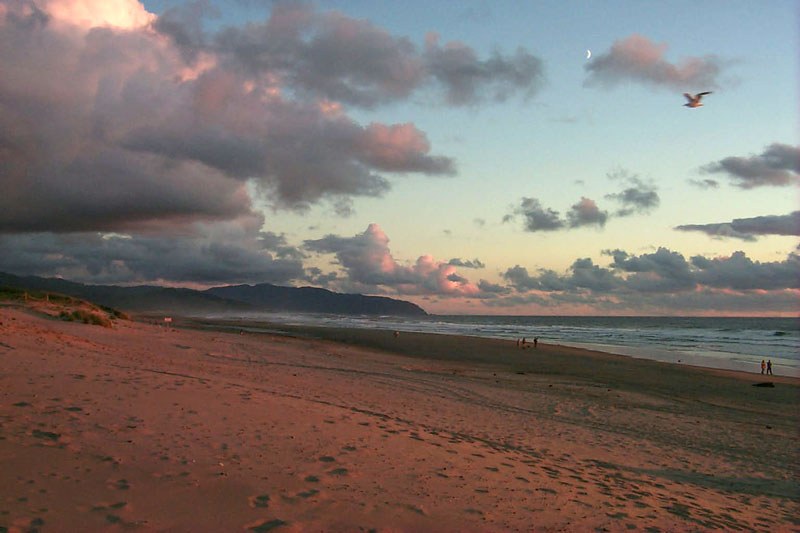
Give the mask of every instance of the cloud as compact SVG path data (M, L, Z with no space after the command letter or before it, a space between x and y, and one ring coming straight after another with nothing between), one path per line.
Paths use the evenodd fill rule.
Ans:
M699 188L706 189L715 189L719 187L719 183L717 180L706 178L701 180L697 179L689 179L688 182L692 185Z
M630 256L623 251L617 250L610 252L614 260L610 266L613 269L631 274L625 278L623 285L628 289L637 292L669 292L690 290L694 288L696 283L690 270L690 266L682 254L660 247L655 253Z
M761 154L745 157L731 156L701 167L701 171L707 173L720 173L725 174L732 180L734 185L743 189L749 189L764 186L782 186L797 185L800 181L800 147L777 143L773 143L764 149Z
M529 232L548 231L554 231L564 229L572 229L591 225L604 226L608 218L608 213L599 209L594 201L583 196L580 201L572 205L566 216L566 220L562 218L559 212L542 206L537 198L523 197L519 206L514 207L510 213L504 216L503 222L509 222L519 217L523 219L524 229Z
M254 76L269 74L292 88L300 97L329 99L368 108L394 101L407 99L416 91L434 87L444 92L444 101L452 105L467 105L490 99L501 101L515 94L528 97L541 87L543 76L542 61L522 48L508 56L496 51L487 59L480 59L473 49L455 40L440 47L436 33L428 33L423 51L406 37L396 36L366 20L355 19L337 11L319 12L305 3L286 2L274 4L267 22L223 29L208 46L194 39L195 54L200 49L211 51ZM188 31L170 28L164 33L180 41Z
M508 294L511 291L508 287L490 282L484 279L480 279L478 285L479 289L484 293L488 295Z
M688 260L680 253L661 247L655 252L633 256L622 250L605 251L614 260L607 268L594 264L590 258L576 259L564 274L560 274L552 270L543 269L531 275L526 267L517 265L506 270L502 276L517 293L535 292L541 297L550 297L551 293L580 294L583 301L592 302L594 297L615 298L621 302L635 303L637 298L651 294L688 293L705 290L732 290L736 291L759 290L767 291L800 289L800 279L796 274L800 261L800 256L791 253L785 261L760 263L749 258L742 252L736 252L729 257L711 258L696 256Z
M620 170L610 173L608 177L613 180L621 179L631 185L618 193L613 193L605 195L606 198L616 201L622 205L615 213L615 216L622 217L629 216L635 213L645 214L650 212L659 206L660 202L660 198L657 192L655 184L651 182L646 183L636 175L624 170Z
M216 7L210 4L208 0L198 0L166 9L153 23L153 28L157 31L170 37L175 45L181 52L185 60L192 62L196 61L200 53L207 45L208 38L203 28L203 19L209 17L217 17L221 14Z
M65 22L71 25L85 28L109 26L122 29L133 29L145 27L155 20L155 16L147 11L138 0L117 0L113 2L98 0L36 0L36 2L17 2L11 1L11 14L18 8L24 12L28 10L40 13L44 13L53 18L55 23Z
M210 224L198 229L192 234L133 236L92 232L67 234L35 233L16 235L0 235L0 249L13 252L0 254L0 270L20 274L63 277L70 280L93 283L153 283L210 285L233 283L254 283L267 282L285 284L305 277L301 260L303 253L285 244L283 237L268 233L259 233L253 225L236 222Z
M523 197L519 206L514 208L511 214L506 215L503 219L504 223L512 220L519 216L523 217L525 230L530 232L543 231L553 231L563 228L565 225L558 212L551 209L542 207L538 199L533 198Z
M681 231L698 231L717 238L736 238L748 241L756 241L756 235L773 235L800 236L800 211L796 211L786 215L773 215L739 219L735 219L730 222L718 223L679 225L675 229Z
M518 91L526 98L530 97L541 87L544 78L542 61L522 48L518 48L513 56L505 57L498 51L494 51L489 59L480 60L471 48L459 42L448 42L443 46L439 46L437 33L431 32L426 36L424 59L426 72L440 83L446 90L446 101L452 105L465 105L474 103L488 97L502 102Z
M627 82L642 83L650 86L692 90L692 88L705 89L717 87L717 79L723 67L722 61L714 55L707 55L703 57L687 57L677 64L670 63L664 57L668 47L666 43L656 44L647 37L639 34L634 34L624 39L615 41L608 52L596 54L584 67L587 72L585 85L609 88Z
M457 296L481 297L481 290L457 273L454 265L444 262L435 260L429 255L420 256L412 266L401 265L392 256L388 245L389 239L379 226L373 223L369 225L365 232L351 237L328 235L320 239L304 241L304 248L309 251L321 254L334 254L338 262L344 269L347 275L347 281L355 286L374 292L389 290L399 294Z
M763 290L800 289L800 278L797 274L800 270L800 255L791 253L785 261L773 262L764 262L754 261L746 256L745 252L737 251L730 256L710 259L700 256L692 257L692 263L698 270L695 274L698 283L709 287L736 290Z
M15 2L8 4L0 21L0 101L0 162L5 174L0 186L0 232L134 231L143 226L187 224L197 221L229 220L254 214L250 190L256 190L273 207L303 210L324 200L343 208L355 196L379 196L391 188L387 175L417 173L434 176L455 174L455 161L433 153L426 135L411 123L361 125L345 114L337 101L303 99L295 77L283 75L285 69L300 68L294 55L254 75L215 47L218 40L204 34L200 21L211 8L200 1L170 10L156 20L136 1L53 0L40 3ZM308 12L310 16L337 22L325 28L351 28L355 36L366 31L368 42L383 31L339 15ZM266 26L278 30L293 11L279 3ZM358 64L339 65L341 79L359 80ZM367 48L358 37L353 53ZM374 87L396 94L380 83Z
M606 211L600 211L594 201L583 196L580 201L572 206L567 215L568 224L570 228L580 227L590 225L597 225L603 228L609 215Z
M485 268L485 264L476 258L472 260L463 260L459 258L453 258L447 263L454 266L465 268L480 269Z
M519 292L525 292L531 290L545 292L570 291L586 289L599 292L606 292L617 286L619 282L610 271L593 264L592 259L576 259L568 270L567 274L562 276L551 270L541 270L537 276L531 276L526 268L518 265L508 269L502 274L503 278L510 282L511 286Z

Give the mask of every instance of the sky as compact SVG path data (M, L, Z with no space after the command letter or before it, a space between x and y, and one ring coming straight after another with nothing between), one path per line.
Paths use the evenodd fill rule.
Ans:
M398 2L382 1L274 2L263 0L0 0L0 271L102 284L206 287L262 282L395 297L415 302L431 313L558 315L739 315L796 316L800 305L800 144L798 140L798 4L794 1L549 2L459 1ZM684 93L707 92L700 107L689 108Z

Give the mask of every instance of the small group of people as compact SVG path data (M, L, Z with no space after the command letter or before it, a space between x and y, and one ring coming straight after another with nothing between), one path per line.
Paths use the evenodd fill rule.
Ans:
M524 349L528 347L529 343L527 341L524 337L520 339L518 338L516 342L518 348ZM538 336L533 338L533 347L536 348L538 347L538 342L539 338Z
M762 359L761 364L761 374L773 375L771 359L766 362Z

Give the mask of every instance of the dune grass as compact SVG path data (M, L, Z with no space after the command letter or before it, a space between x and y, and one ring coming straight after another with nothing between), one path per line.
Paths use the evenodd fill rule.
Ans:
M112 328L114 320L130 320L129 316L125 313L107 306L97 305L81 299L62 294L38 290L28 290L23 288L7 286L0 286L0 302L6 302L16 305L21 305L49 316L55 316L62 320L78 322Z

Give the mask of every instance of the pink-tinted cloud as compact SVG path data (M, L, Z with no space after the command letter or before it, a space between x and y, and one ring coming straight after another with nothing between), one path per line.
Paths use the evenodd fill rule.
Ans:
M364 131L360 144L366 161L376 168L388 171L413 171L436 174L454 172L453 161L447 158L426 156L430 148L426 135L418 130L410 123L387 126L382 124L372 123Z
M145 27L155 20L156 16L146 11L143 5L137 0L37 0L30 3L23 3L23 9L32 9L37 8L53 17L55 22L86 28L109 26L124 29L132 29Z
M583 196L580 201L572 206L570 211L566 215L571 228L593 225L603 227L607 221L608 213L599 209L594 201Z
M388 245L390 240L379 226L374 223L369 225L365 232L351 237L343 237L331 235L315 240L306 240L303 247L310 252L335 254L338 262L344 269L347 275L347 281L364 289L372 288L372 292L391 291L401 294L435 294L447 296L478 296L482 293L478 287L459 275L455 266L443 261L436 260L430 255L420 256L412 266L401 265L392 256Z
M273 206L300 210L324 200L343 208L353 196L378 196L390 188L387 174L419 172L429 175L452 175L456 166L451 158L431 154L427 136L411 124L362 126L345 114L337 102L292 99L295 89L279 68L249 74L216 49L202 49L188 61L185 46L153 29L152 18L139 3L131 0L106 1L50 0L46 3L4 2L0 28L0 161L5 177L0 183L0 232L49 231L130 231L142 225L186 223L199 220L223 220L253 214L247 184L252 182ZM358 33L362 26L341 22L339 34ZM279 24L283 6L274 10Z
M584 67L587 72L586 85L592 86L611 87L627 82L642 83L653 86L675 88L690 91L718 87L717 79L722 69L722 61L714 55L684 58L676 64L669 62L665 57L668 47L666 43L656 44L647 37L639 34L634 34L624 39L615 41L608 52L596 54L590 62Z

